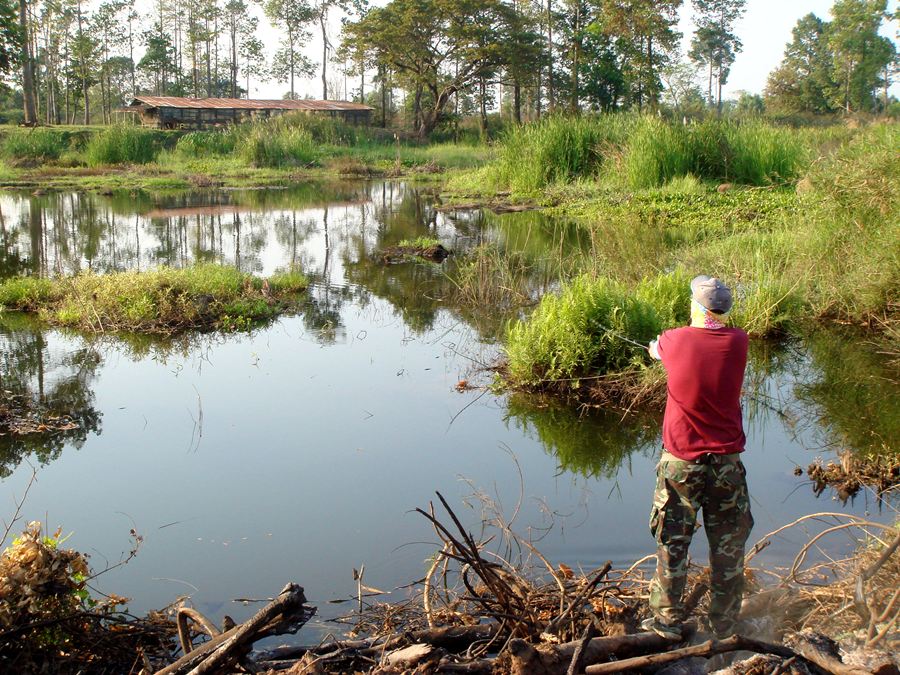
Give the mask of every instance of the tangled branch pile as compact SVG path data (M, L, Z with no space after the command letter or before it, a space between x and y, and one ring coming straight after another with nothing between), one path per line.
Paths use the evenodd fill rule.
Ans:
M90 578L87 556L72 549L63 548L59 530L51 535L44 534L40 522L32 522L0 556L0 669L4 672L105 673L116 674L131 671L140 660L164 662L171 651L172 626L164 621L130 617L117 609L127 600L112 594L100 602L91 598L87 585Z

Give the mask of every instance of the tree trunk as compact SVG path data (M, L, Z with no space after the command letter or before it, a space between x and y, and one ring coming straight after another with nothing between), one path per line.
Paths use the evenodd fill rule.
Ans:
M514 115L514 119L517 125L522 125L521 106L521 86L518 80L515 79L513 89L513 97L514 103L513 107Z
M479 110L480 114L479 119L479 129L482 140L486 140L488 135L486 104L486 84L485 80L482 76L479 80Z
M323 53L321 78L323 89L323 100L328 100L327 75L326 66L327 68L328 44L326 25L327 12L324 0L322 0L323 5L319 16L323 42Z
M547 39L548 61L548 107L551 112L555 107L554 77L553 70L553 49L552 26L552 0L547 0Z
M35 97L34 66L30 51L30 44L28 28L27 5L26 0L19 0L19 23L22 41L21 53L23 85L24 113L24 124L28 126L35 126L37 122Z
M579 101L579 72L578 74L580 51L580 32L581 28L580 23L580 3L575 6L575 19L573 35L572 52L572 62L571 83L572 89L570 105L571 114L576 115L579 110L578 99Z

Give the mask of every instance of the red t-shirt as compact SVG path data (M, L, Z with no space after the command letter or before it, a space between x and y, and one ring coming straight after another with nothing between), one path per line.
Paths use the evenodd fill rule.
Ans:
M747 360L748 336L743 330L735 328L708 329L689 326L666 331L660 337L657 349L668 375L666 407L663 426L663 441L665 449L679 458L691 461L703 453L726 454L743 452L745 443L740 402L740 394Z

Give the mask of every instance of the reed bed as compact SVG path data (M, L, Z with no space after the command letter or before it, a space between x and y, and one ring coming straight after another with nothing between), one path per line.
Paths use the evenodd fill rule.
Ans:
M154 161L160 149L154 133L137 127L122 125L114 125L92 136L87 145L85 152L86 163L90 166L130 163L139 164L146 164Z
M685 125L652 117L617 114L571 118L556 116L523 126L510 128L500 140L496 159L477 175L456 179L455 188L508 189L515 193L528 194L554 184L585 180L598 180L619 188L636 189L660 187L671 181L692 177L699 180L756 185L779 184L796 180L808 166L812 158L811 140L801 133L761 122L740 122L711 120L695 125Z

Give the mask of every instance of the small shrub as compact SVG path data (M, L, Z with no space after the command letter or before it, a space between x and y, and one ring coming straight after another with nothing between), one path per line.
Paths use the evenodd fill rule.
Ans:
M137 127L122 125L114 125L95 135L89 140L85 152L87 163L91 166L128 163L143 164L151 162L155 159L158 152L153 133Z

